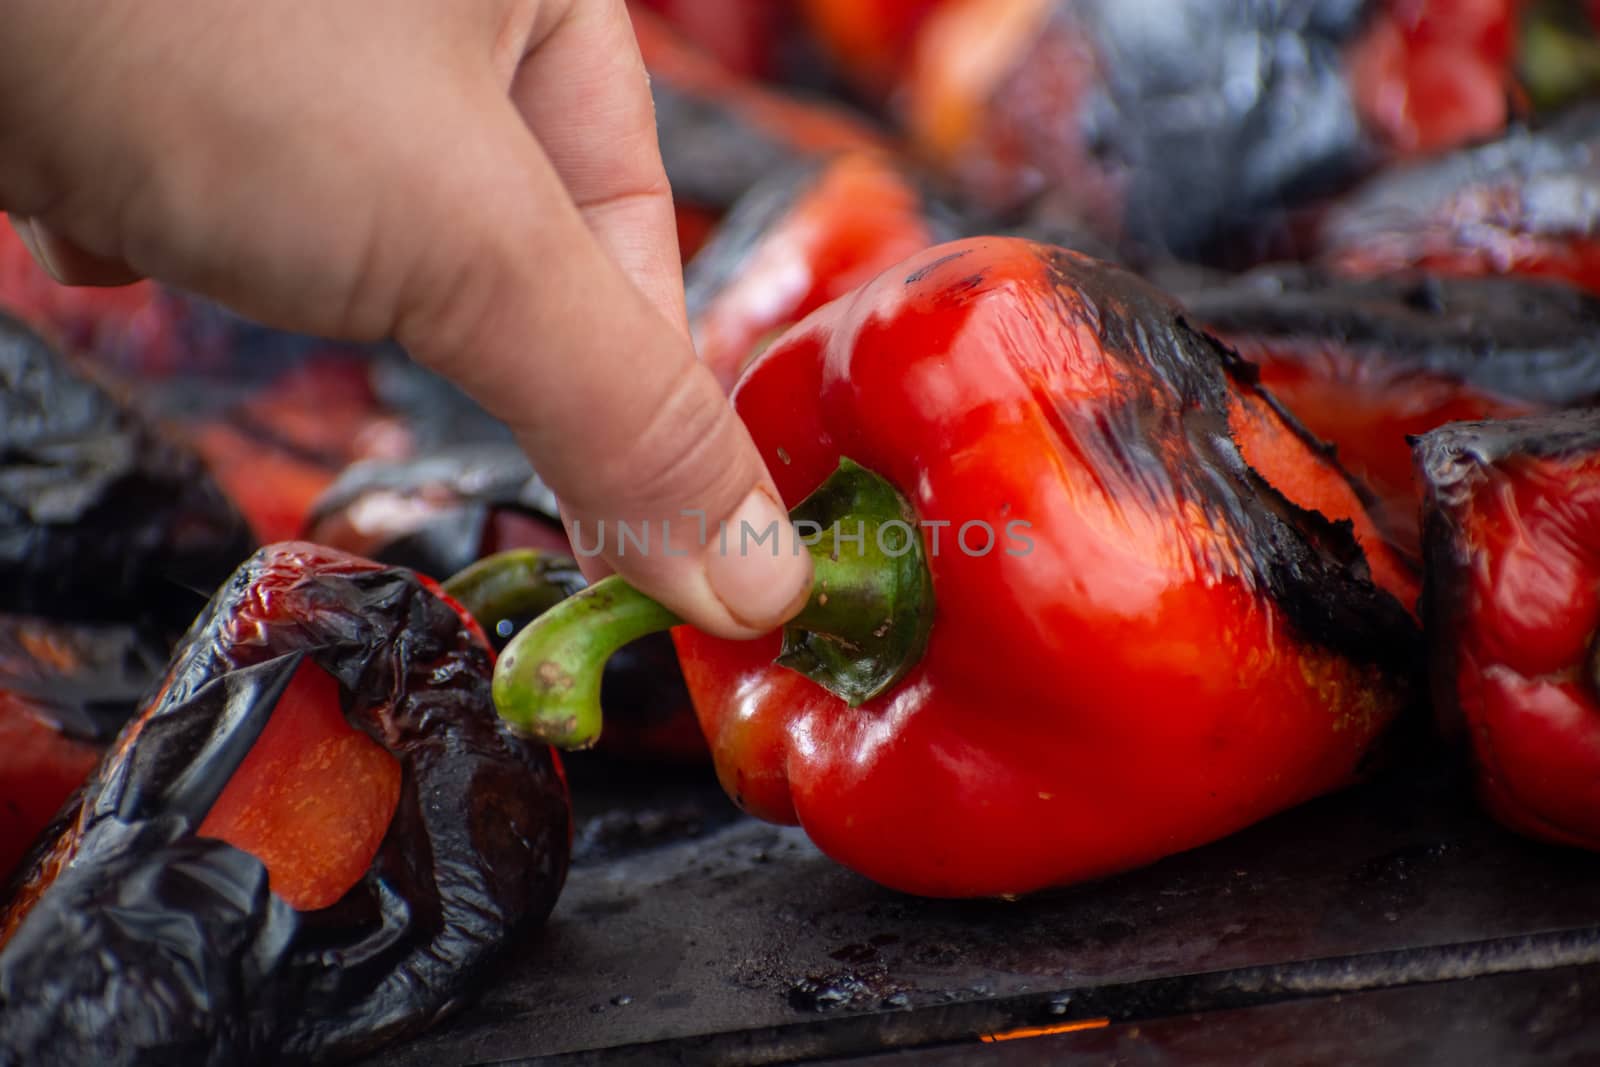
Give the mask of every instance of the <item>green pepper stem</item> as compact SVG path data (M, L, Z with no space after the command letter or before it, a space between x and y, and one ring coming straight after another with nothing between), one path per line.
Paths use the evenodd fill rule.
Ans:
M931 582L922 542L910 509L886 481L846 459L835 474L790 514L821 533L806 544L814 565L813 589L805 607L786 629L780 664L804 674L854 706L881 693L903 678L925 650L933 613ZM614 575L550 608L514 638L497 663L492 694L500 715L517 730L562 748L588 748L598 740L601 730L600 685L605 662L625 644L680 624L678 616Z
M443 591L461 604L489 634L494 635L503 622L544 613L585 587L585 581L575 561L568 556L529 549L516 549L499 553L478 561L440 584Z

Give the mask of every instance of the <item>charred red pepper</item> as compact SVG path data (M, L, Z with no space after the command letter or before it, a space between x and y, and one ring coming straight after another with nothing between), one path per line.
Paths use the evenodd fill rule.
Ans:
M1423 436L1415 446L1419 472L1427 487L1427 585L1425 603L1435 710L1448 733L1470 744L1480 794L1492 815L1513 829L1544 840L1600 849L1600 583L1600 416L1590 411L1497 422L1455 424Z
M1338 188L1380 160L1411 149L1435 150L1494 133L1505 123L1511 52L1506 45L1514 0L1485 0L1467 8L1455 0L1404 0L1367 4L1330 0L1221 4L1203 0L1140 5L1110 0L971 0L942 7L924 25L903 96L912 138L989 211L1002 211L1037 202L1095 224L1104 237L1155 250L1236 258L1284 239L1280 208Z
M125 620L147 618L180 626L253 547L248 527L202 469L199 459L75 367L23 324L0 314L0 573L0 611L79 620Z
M884 269L929 246L957 236L955 222L904 167L879 154L849 153L823 161L802 163L770 176L748 193L686 274L687 300L697 351L725 386L731 386L746 361L757 353L760 345L822 305L862 285Z
M1353 275L1371 275L1418 267L1435 273L1467 276L1505 274L1561 279L1600 294L1600 177L1592 163L1600 147L1600 107L1590 106L1575 111L1540 129L1517 127L1498 140L1374 178L1328 212L1320 224L1319 257L1333 269Z
M547 747L515 739L494 716L489 697L492 654L473 619L425 578L318 546L290 543L266 547L234 575L194 626L154 697L124 731L86 788L63 813L0 919L0 1055L26 1062L88 1062L113 1033L123 1062L272 1062L353 1055L428 1026L480 983L489 964L550 910L564 879L571 838L570 809L560 764Z
M1353 779L1377 736L1405 704L1419 643L1408 610L1417 580L1383 544L1342 471L1263 391L1229 350L1185 324L1182 310L1132 275L1067 251L1008 239L977 239L930 249L810 317L749 367L732 396L795 514L823 531L811 548L819 579L810 603L785 635L736 644L679 628L674 638L725 788L750 813L800 824L830 856L894 888L942 897L1018 893L1104 874L1200 844ZM571 744L592 741L594 668L613 645L675 621L659 606L610 578L539 619L509 645L496 672L495 693L502 715Z
M1337 446L1340 461L1376 493L1375 518L1403 548L1420 551L1420 493L1407 438L1457 420L1512 417L1600 400L1600 355L1589 340L1600 331L1600 301L1568 287L1506 279L1449 279L1411 274L1364 281L1336 280L1317 270L1274 268L1259 270L1222 285L1187 294L1183 300L1197 320L1258 367L1262 383L1317 436Z

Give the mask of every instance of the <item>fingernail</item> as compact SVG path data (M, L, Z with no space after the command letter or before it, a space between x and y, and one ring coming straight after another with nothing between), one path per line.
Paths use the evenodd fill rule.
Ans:
M776 629L797 611L809 594L811 571L809 556L802 550L796 551L797 535L780 505L760 486L750 493L724 524L725 535L712 541L705 576L713 593L738 623L760 633Z

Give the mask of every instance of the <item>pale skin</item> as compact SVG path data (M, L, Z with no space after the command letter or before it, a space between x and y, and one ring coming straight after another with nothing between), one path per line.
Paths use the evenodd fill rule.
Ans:
M689 345L670 193L661 167L648 85L622 0L6 0L0 40L0 205L44 266L64 284L118 285L145 276L203 294L273 326L353 340L395 339L507 422L592 546L600 521L671 526L674 550L616 556L614 536L599 559L700 628L736 639L771 630L800 608L810 580L805 552L720 554L714 534L703 547L689 509L761 530L782 515L776 492L747 432Z

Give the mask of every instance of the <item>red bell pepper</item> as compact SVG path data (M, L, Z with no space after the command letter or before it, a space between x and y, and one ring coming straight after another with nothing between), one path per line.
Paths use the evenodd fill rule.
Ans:
M1180 308L1132 275L1068 251L995 237L943 245L912 258L788 332L748 369L732 396L793 513L827 531L810 547L819 578L810 603L784 635L738 644L680 628L674 638L724 787L743 808L766 819L800 823L824 852L889 887L932 896L1010 895L1105 874L1204 843L1353 779L1382 730L1405 704L1418 642L1409 612L1417 579L1377 534L1343 472L1254 382L1250 367L1186 324ZM509 645L495 674L495 702L513 722L570 745L594 740L594 669L611 647L675 620L613 577L546 614Z
M704 50L730 71L747 78L769 78L774 74L780 40L788 16L786 0L636 0L639 4L652 10L669 22L686 38Z
M1358 109L1367 126L1382 144L1397 155L1422 155L1480 139L1501 130L1507 120L1514 83L1512 73L1520 0L1388 0L1349 51L1347 60Z
M135 708L145 689L158 677L167 650L158 643L147 641L129 627L62 623L22 616L0 616L0 883L4 882L60 809L98 763L106 745Z
M1426 434L1416 445L1418 470L1427 487L1427 587L1425 605L1435 709L1447 733L1470 745L1480 794L1492 815L1511 828L1543 840L1600 850L1600 572L1600 416L1591 411L1488 423L1460 423Z

